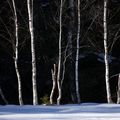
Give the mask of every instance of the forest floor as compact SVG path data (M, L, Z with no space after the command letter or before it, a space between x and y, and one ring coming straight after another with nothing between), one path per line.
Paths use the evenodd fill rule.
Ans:
M58 106L56 105L52 106L38 105L37 106L27 105L22 106L12 105L0 106L0 120L120 120L120 105L118 104L106 104L88 103L83 103L83 104L76 105L78 104L72 105L74 104L62 105Z

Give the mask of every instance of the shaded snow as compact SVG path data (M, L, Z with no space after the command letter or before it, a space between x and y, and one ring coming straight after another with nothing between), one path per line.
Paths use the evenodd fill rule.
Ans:
M5 106L0 106L0 120L108 120L120 120L120 105L114 104L105 104L85 103L87 104L74 105L70 105L52 106L46 106L42 105L36 106L32 106L28 105L22 106L9 105Z

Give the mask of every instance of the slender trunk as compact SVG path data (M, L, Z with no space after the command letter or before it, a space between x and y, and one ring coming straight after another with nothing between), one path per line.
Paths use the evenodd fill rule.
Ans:
M108 52L107 39L107 0L104 0L104 19L103 17L104 23L104 43L105 57L104 55L105 63L105 74L106 86L107 98L107 102L110 103L112 102L111 95L110 87L109 80L109 67L108 56Z
M70 83L70 90L71 98L73 103L76 103L77 101L76 93L75 80L74 75L75 77L74 70L73 55L73 42L72 44L74 28L75 17L74 6L74 1L76 0L69 0L68 3L69 12L68 16L69 14L68 27L68 34L67 38L68 42L68 54L69 58L68 56L68 62L67 66L69 69L69 76L68 76Z
M18 47L19 43L18 38L18 25L17 14L15 5L15 1L13 0L12 1L14 11L14 15L15 19L14 17L15 21L15 40L16 38L15 44L16 42L15 47L15 56L14 61L16 73L18 81L18 90L19 100L19 104L22 105L23 105L22 93L21 84L21 79L18 67Z
M5 104L8 104L8 102L4 95L2 90L0 86L0 95Z
M63 0L61 0L60 8L60 12L59 23L60 24L59 27L60 31L59 32L59 54L58 67L57 80L58 89L58 93L57 104L59 105L60 104L61 96L62 92L61 94L61 83L60 79L61 69L61 57L62 57L61 53L61 49L62 37L62 10L63 4Z
M78 68L79 64L78 66L79 62L79 47L80 33L80 0L78 0L78 7L77 5L78 11L78 25L77 38L77 43L76 41L77 45L76 55L75 68L75 74L76 88L77 102L80 103L80 99L79 88L79 78L78 74L79 70Z
M118 81L118 85L117 98L117 104L120 104L120 74L119 72Z
M33 105L37 105L38 103L37 89L36 76L36 65L35 50L34 36L33 23L33 0L27 0L28 15L29 17L29 27L31 39L31 47L32 61L32 78L33 92Z
M53 104L53 97L56 85L56 65L54 63L54 68L55 69L51 70L52 76L53 84L50 96L50 104Z

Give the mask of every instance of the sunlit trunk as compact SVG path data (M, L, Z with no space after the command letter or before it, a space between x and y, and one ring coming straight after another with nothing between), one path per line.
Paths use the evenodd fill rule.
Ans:
M62 12L63 4L63 0L61 0L60 6L60 10L59 21L59 53L58 66L57 80L58 90L58 94L57 103L59 106L61 99L61 93L62 95L61 91L62 93L61 88L61 79L60 81L61 77L60 79L61 69L61 60L62 54L61 50L62 36Z
M106 86L107 98L107 102L110 103L112 102L111 95L110 85L109 80L109 68L108 55L108 51L107 38L107 2L109 1L105 0L104 1L104 15L103 20L104 24L103 28L104 26L104 48L105 56L104 54L105 64L105 74Z
M18 47L19 43L18 38L18 26L17 13L16 9L15 2L16 1L12 0L13 7L14 13L15 27L15 54L14 61L16 73L18 82L18 89L19 103L21 105L23 105L22 92L21 83L21 79L18 67Z
M33 0L27 0L28 15L29 17L29 27L31 39L31 47L32 61L32 79L33 93L33 105L37 105L38 103L37 89L36 76L36 64L35 51L35 47L34 36L33 21Z

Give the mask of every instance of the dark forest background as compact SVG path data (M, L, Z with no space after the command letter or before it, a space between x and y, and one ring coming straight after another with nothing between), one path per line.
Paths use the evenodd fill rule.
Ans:
M103 0L81 0L81 31L80 44L79 67L79 77L80 93L82 102L106 102L105 75L104 59L103 32ZM52 86L52 82L51 69L53 68L53 64L57 63L58 57L58 48L59 26L59 16L60 0L34 0L34 22L35 44L36 53L37 69L38 100L40 104L42 103L41 99L46 95L49 97L51 90ZM10 0L0 0L0 87L5 97L9 104L18 104L17 78L16 76L13 57L14 53L14 41L15 37L14 22L14 17L12 5ZM28 18L26 0L16 0L16 4L18 17L19 33L19 59L18 63L21 76L22 84L23 98L24 104L32 104L32 92L31 69L31 61L30 40L30 36L28 26ZM109 53L110 75L110 81L112 96L112 100L116 101L116 89L118 79L118 75L117 75L120 71L120 8L120 0L108 0L108 16L107 20L108 26L108 45ZM73 82L71 81L74 77L74 64L72 70L69 66L69 59L66 64L66 72L62 90L62 103L73 103L72 96ZM67 0L66 0L64 6L63 21L63 25L62 27L63 31L62 36L62 40L63 52L67 42L68 32L69 26L68 22L70 18L69 17L70 10L69 9ZM73 37L73 60L73 64L75 60L76 40L77 22L77 18L76 1L74 10L75 14L74 18ZM5 104L1 96L0 97L0 104Z

